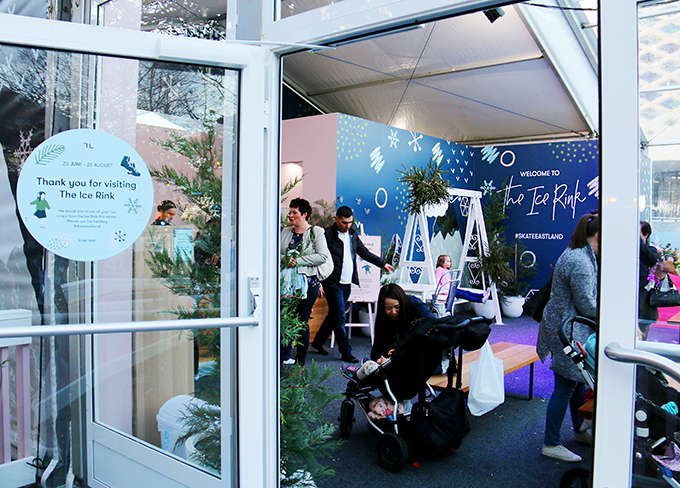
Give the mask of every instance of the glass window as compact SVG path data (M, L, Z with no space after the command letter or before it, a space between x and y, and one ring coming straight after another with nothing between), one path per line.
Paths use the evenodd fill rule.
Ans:
M203 0L199 2L192 2L184 0L165 1L155 0L146 1L130 0L97 0L91 4L92 19L86 18L87 11L82 4L63 1L51 2L44 0L19 0L15 2L0 2L0 12L26 16L76 22L93 23L104 26L163 33L179 36L218 40L225 39L227 0Z
M678 176L680 168L677 152L680 142L680 126L677 122L679 116L680 98L680 78L676 72L678 66L676 53L680 48L678 24L680 20L680 13L677 8L678 2L665 3L640 7L639 20L639 38L640 122L642 146L650 161L643 160L642 171L651 170L651 185L641 183L641 193L653 226L656 222L661 225L660 230L669 231L670 222L680 217ZM656 235L656 240L663 235Z
M2 253L0 311L26 310L31 325L119 323L235 316L236 236L236 148L239 72L226 69L0 46L0 144L2 148L0 179L4 247ZM61 439L74 435L69 441L89 450L74 424L83 421L105 436L122 435L183 459L212 475L220 473L220 416L233 419L230 405L220 405L221 386L235 392L232 360L220 360L220 350L229 345L233 333L228 329L200 329L176 331L104 334L88 338L34 338L30 360L40 365L30 380L36 386L32 399L42 413L40 439L44 449L69 457L70 448ZM85 404L83 391L64 400L87 376L92 364L92 400ZM63 401L80 405L93 414L78 418L78 410L62 411ZM36 189L30 199L21 197L25 188Z

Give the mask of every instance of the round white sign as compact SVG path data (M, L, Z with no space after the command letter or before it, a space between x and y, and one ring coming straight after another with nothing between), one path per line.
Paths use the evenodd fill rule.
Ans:
M147 225L153 206L153 186L149 172L140 155L125 141L109 133L91 129L76 129L62 132L47 139L34 150L22 165L17 187L17 202L20 214L29 232L42 246L64 258L80 261L93 261L108 258L126 249L139 237Z

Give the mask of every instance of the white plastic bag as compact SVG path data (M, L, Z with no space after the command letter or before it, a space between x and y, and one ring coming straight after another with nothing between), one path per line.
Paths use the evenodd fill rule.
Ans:
M487 340L481 349L478 361L470 363L470 383L468 401L468 407L472 415L476 416L480 416L492 410L504 402L505 397L504 384L504 369L502 360L494 357L492 349Z

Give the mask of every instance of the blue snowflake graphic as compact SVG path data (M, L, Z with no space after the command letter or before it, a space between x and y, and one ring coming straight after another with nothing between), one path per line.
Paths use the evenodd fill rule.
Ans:
M390 141L390 147L392 147L397 148L397 144L399 140L397 136L397 131L395 130L390 129L390 136L388 136L388 140Z
M114 234L114 240L116 240L118 242L124 242L126 237L126 234L121 231L116 231Z
M138 213L139 208L141 208L141 206L138 202L138 198L133 200L130 198L128 198L128 203L125 203L124 206L128 207L128 212L126 213L132 213L130 212Z
M493 180L489 181L484 180L484 184L480 187L484 195L488 195L492 193L496 188L493 184Z

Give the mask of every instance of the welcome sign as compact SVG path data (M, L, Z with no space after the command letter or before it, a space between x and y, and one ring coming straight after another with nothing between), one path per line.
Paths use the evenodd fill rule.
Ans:
M59 133L46 140L35 149L23 164L17 186L17 203L20 214L29 232L42 246L58 255L71 260L92 261L108 258L124 250L138 238L148 223L153 205L153 187L149 172L140 155L125 141L109 133L91 129L76 129Z
M547 280L553 265L567 246L578 221L582 215L599 207L599 175L598 170L599 146L597 141L571 141L567 142L505 146L486 146L479 151L475 162L477 187L487 195L499 192L503 198L505 212L508 216L506 238L510 244L521 240L526 248L521 261L536 266L538 271L530 284L537 289Z

